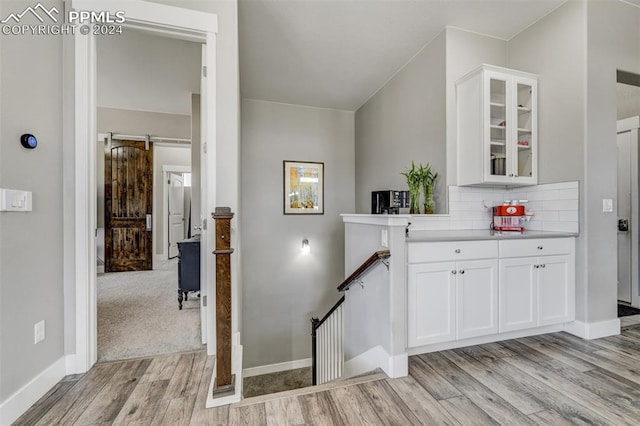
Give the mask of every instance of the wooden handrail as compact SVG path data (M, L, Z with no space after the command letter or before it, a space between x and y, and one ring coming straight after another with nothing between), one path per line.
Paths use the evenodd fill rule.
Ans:
M378 262L390 257L390 250L380 250L382 251L377 251L373 254L366 260L347 278L337 287L338 291L347 291L350 285L371 268Z

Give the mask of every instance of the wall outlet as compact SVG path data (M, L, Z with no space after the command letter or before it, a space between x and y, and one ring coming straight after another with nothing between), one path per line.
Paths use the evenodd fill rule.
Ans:
M382 230L381 231L381 246L387 248L388 248L388 230L384 229Z
M34 325L34 344L36 344L44 340L45 338L45 321L43 320Z

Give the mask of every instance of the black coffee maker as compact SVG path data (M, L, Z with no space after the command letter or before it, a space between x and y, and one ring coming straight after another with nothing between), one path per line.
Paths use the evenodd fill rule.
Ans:
M409 208L409 191L385 190L383 191L373 191L371 198L371 214L399 214L401 208Z

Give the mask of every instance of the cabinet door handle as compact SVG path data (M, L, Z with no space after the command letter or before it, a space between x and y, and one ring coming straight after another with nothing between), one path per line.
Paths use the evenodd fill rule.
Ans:
M456 249L455 252L457 254L461 253L461 250L460 249Z
M543 250L543 246L537 246L538 251L539 250Z
M455 275L456 273L457 275L457 271L456 270L452 270L451 273Z
M536 269L540 267L540 265L534 265L534 269L535 267Z
M460 270L459 272L460 274L464 274L466 272L464 270Z
M541 266L542 268L546 268L546 264L542 264Z

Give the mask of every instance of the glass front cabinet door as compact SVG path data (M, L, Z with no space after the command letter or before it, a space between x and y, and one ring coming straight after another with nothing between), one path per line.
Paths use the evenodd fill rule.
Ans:
M494 184L507 186L532 185L537 183L537 77L533 74L487 65L483 65L457 81L457 165L458 185L490 185Z

